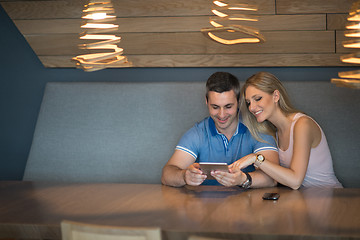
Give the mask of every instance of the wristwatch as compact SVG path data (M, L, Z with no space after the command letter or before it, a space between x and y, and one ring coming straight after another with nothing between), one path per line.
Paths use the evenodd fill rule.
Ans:
M245 182L242 183L241 187L246 189L250 188L250 187L252 184L252 179L249 173L245 172L244 172L247 177L247 180L246 178Z
M261 154L257 154L259 155L256 155L256 158L254 163L255 167L259 168L261 164L265 161L265 157Z

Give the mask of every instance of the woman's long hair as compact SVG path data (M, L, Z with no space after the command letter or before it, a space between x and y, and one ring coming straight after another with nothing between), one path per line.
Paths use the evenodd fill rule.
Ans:
M240 106L243 122L248 128L251 134L259 141L263 141L260 136L260 134L267 134L271 135L275 138L276 131L276 127L272 123L267 120L261 123L257 122L255 116L249 111L248 106L245 100L245 92L248 86L252 86L260 90L269 94L273 94L275 90L278 90L280 94L279 98L278 105L280 109L286 116L292 113L299 112L298 110L294 108L291 102L287 92L285 88L282 84L279 79L272 74L268 72L258 72L247 79L245 83L241 89L241 95Z

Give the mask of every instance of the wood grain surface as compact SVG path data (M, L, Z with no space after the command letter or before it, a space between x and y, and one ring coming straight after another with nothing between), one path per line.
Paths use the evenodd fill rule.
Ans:
M130 226L161 227L165 239L187 239L189 235L194 235L229 238L262 239L360 239L360 189L329 189L313 188L294 190L285 187L244 190L240 188L228 188L220 186L205 186L176 188L153 184L131 184L101 183L63 184L32 182L0 182L0 238L33 239L60 239L60 221L65 220L116 226ZM279 201L270 201L262 200L262 195L266 192L276 192L280 193Z

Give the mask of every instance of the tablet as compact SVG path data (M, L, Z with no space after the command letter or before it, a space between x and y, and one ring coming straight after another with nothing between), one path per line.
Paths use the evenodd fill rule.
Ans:
M203 163L199 163L200 167L200 168L205 175L206 173L208 179L213 179L213 178L210 174L211 171L216 171L214 170L221 171L229 172L227 163L218 163L202 162Z

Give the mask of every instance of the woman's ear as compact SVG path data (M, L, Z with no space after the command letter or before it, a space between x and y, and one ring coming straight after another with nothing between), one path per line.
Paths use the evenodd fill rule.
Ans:
M277 90L276 89L273 93L273 97L275 102L277 103L279 101L280 97L280 92Z

